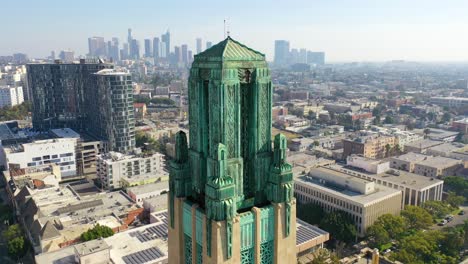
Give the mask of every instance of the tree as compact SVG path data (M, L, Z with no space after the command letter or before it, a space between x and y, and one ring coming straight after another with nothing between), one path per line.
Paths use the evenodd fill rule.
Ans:
M415 206L407 205L405 209L401 212L401 216L405 218L407 223L410 228L417 229L423 229L428 227L433 224L433 219L431 215L424 209L420 207Z
M331 236L337 240L345 242L349 242L354 241L357 235L357 231L353 221L349 215L342 211L335 211L328 214L321 220L320 225L321 228L330 232Z
M325 213L321 207L317 205L309 203L310 204L299 204L298 203L296 213L297 211L297 217L306 222L313 225L318 225L323 217L324 217Z
M384 120L384 123L387 124L393 124L394 122L394 121L393 117L387 115Z
M445 112L442 117L442 121L445 123L450 122L451 118L451 114L449 112Z
M444 187L449 191L454 191L456 195L460 195L466 197L468 197L468 180L461 177L454 176L451 176L444 178Z
M427 201L421 206L434 218L443 218L452 211L452 209L450 205L441 201Z
M428 134L430 134L430 130L431 131L429 128L425 128L427 129L424 129L423 134L424 132L424 138L427 138Z
M390 156L390 152L392 148L390 145L391 144L386 144L385 147L385 155L386 157Z
M443 234L444 236L441 243L440 242L441 248L441 250L443 254L455 257L459 254L460 250L463 248L465 241L465 232L463 228L456 228L450 227L445 230L444 230Z
M328 250L324 248L321 248L316 251L313 254L314 257L312 261L307 264L340 264L339 259L336 254L332 253Z
M320 145L319 141L315 140L313 143L314 146L317 147Z
M19 225L20 224L9 225L8 229L3 232L3 236L4 240L11 240L22 235L22 231Z
M13 238L13 239L8 241L7 246L8 250L8 254L17 258L23 256L26 252L26 245L25 240L23 236L18 236L20 237Z
M81 240L84 241L88 241L100 238L104 238L112 236L114 233L114 232L110 227L99 225L101 224L97 224L97 225L85 232L81 234Z
M456 264L456 258L451 257L444 254L440 251L438 246L443 239L444 239L444 235L440 231L433 230L424 232L419 231L402 239L399 246L401 249L390 256L394 259L404 263L419 264L427 264L425 263L436 264L442 263L449 264Z
M447 197L446 200L447 203L454 208L458 208L460 205L464 204L464 203L466 199L465 197L456 195L457 194L453 192L449 192Z
M406 222L404 218L400 216L396 216L389 214L384 214L377 219L372 226L367 229L367 235L371 243L375 247L380 247L381 245L389 243L393 239L398 239L402 237L406 230L406 225L407 226Z

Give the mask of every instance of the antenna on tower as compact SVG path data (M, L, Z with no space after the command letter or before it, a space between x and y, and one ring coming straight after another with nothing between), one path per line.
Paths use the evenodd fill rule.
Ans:
M226 19L225 18L223 23L224 25L224 40L226 37Z
M229 22L227 25L227 37L230 37L230 35Z

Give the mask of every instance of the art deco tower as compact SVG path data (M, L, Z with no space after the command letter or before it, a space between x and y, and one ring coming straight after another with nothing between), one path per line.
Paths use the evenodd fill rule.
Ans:
M189 109L190 137L188 142L185 133L179 132L176 136L176 158L171 162L169 206L170 217L169 230L169 263L296 263L296 207L293 192L291 165L286 162L286 138L282 135L275 135L273 150L271 139L271 127L272 87L269 69L264 55L247 47L228 37L227 39L196 55L190 72L189 87Z

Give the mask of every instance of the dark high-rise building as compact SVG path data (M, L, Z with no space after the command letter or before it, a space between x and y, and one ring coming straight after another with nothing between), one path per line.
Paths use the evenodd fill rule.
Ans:
M206 44L206 49L208 49L212 47L212 42L211 41L207 41Z
M183 64L186 65L188 64L188 46L185 44L184 43L181 47L181 55Z
M290 47L289 46L289 42L285 40L276 40L275 43L275 47L274 64L278 66L286 65L288 63L289 57L289 51Z
M140 53L139 44L137 40L136 39L132 39L132 41L130 45L130 59L132 59L136 60L140 58Z
M107 140L112 150L125 152L131 150L134 146L133 97L130 74L115 72L112 64L94 60L90 61L80 60L80 63L65 63L27 64L28 82L32 94L33 114L33 128L39 131L47 131L54 128L71 128L77 131L85 131L103 140Z
M168 57L170 56L171 50L170 38L170 34L169 29L166 33L161 36L161 42L165 43L165 56Z
M146 58L152 57L152 48L153 50L152 46L151 39L145 39L144 42L145 53L145 57L148 57Z
M320 65L324 65L325 63L325 52L318 52L308 51L307 56L307 63L312 64Z
M202 50L202 40L201 38L197 38L196 41L196 54L200 53Z
M88 37L89 56L97 57L101 57L106 56L106 45L105 41L103 37L90 37L89 39Z
M93 74L91 78L93 81L92 89L89 89L86 102L87 107L90 109L90 113L87 117L88 122L86 125L86 130L93 135L108 142L110 149L120 152L125 153L132 151L135 147L135 124L133 104L133 91L131 75L125 72L119 72L113 69L105 69Z
M153 40L153 56L155 60L159 59L160 55L160 42L159 38L155 37Z

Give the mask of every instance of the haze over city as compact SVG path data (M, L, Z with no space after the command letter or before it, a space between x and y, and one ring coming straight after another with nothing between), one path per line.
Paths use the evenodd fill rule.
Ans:
M304 0L278 1L273 4L269 1L140 1L46 1L26 1L27 8L15 1L3 1L2 6L2 18L8 23L2 29L4 37L0 43L1 55L21 52L33 57L44 57L49 55L51 50L71 49L79 56L87 53L87 38L91 36L102 36L108 39L114 37L125 38L127 28L132 28L134 37L140 40L158 35L169 29L176 45L186 43L193 49L197 36L217 43L223 39L223 21L227 18L231 36L266 54L269 61L273 59L273 40L278 39L288 39L293 47L327 52L329 62L338 61L382 61L399 59L421 61L468 61L468 18L465 13L468 8L468 2L461 0L439 1L435 0L423 1L406 1L402 0L386 1L361 0L355 1L308 1Z

